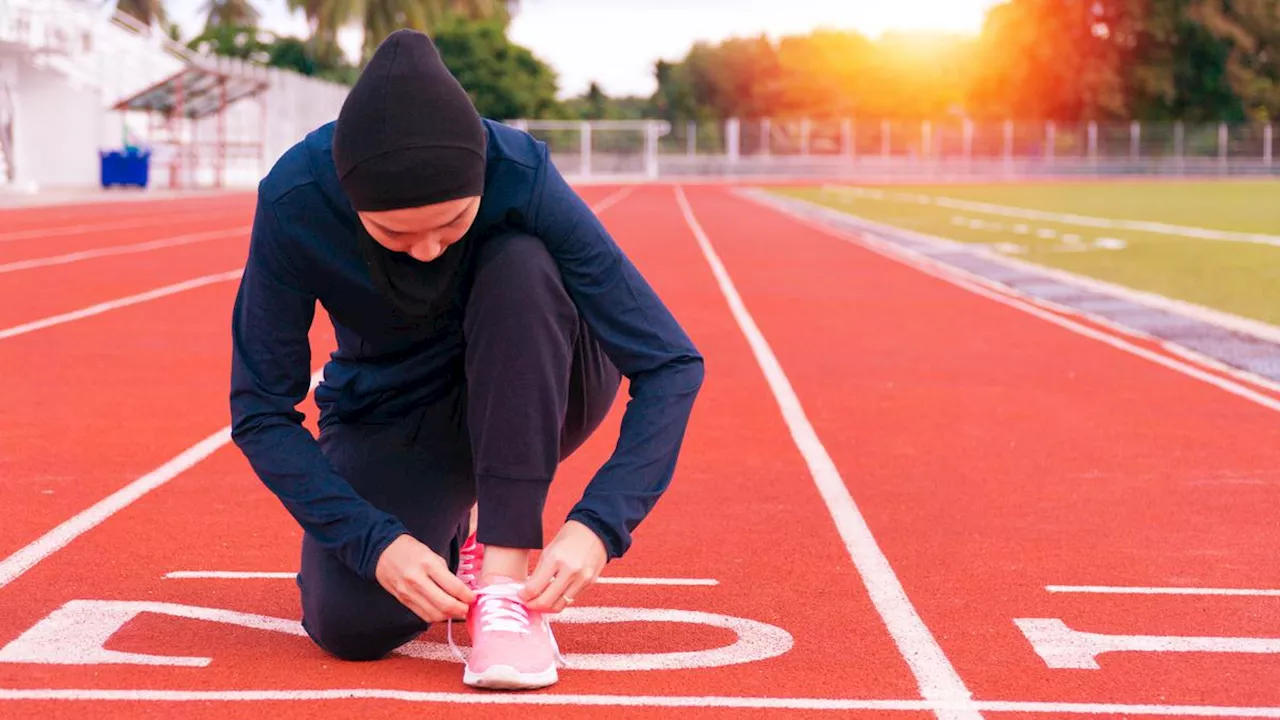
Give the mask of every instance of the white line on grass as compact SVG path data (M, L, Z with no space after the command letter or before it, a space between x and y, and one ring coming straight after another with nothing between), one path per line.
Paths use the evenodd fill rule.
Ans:
M224 571L173 571L165 575L165 579L213 579L232 580L275 579L292 580L297 576L295 572ZM719 583L716 579L696 578L617 577L616 577L606 576L595 579L595 584L651 586L715 586Z
M5 339L104 313L113 310L176 294L188 290L216 283L235 280L241 277L244 268L238 268L230 271L203 276L130 296L97 304L78 310L49 317L0 330L0 339Z
M83 251L54 256L24 260L0 264L0 274L72 263L80 261L104 257L147 252L159 249L187 245L212 240L243 236L250 230L249 226L216 231L183 235L152 241Z
M64 522L0 562L0 588L4 587L34 566L108 518L131 504L149 492L167 483L226 445L231 441L231 429L228 425L192 446L151 472L137 479ZM311 389L315 388L323 374L318 371L311 376Z
M919 685L922 696L928 700L969 699L971 694L914 608L885 556L878 545L838 470L806 415L798 397L770 346L747 309L730 276L693 212L681 187L676 186L675 194L685 219L693 233L740 328L748 342L781 410L782 415L828 509L874 605ZM981 716L969 709L939 712L939 717L973 719Z
M194 702L249 702L383 700L408 703L510 706L717 708L788 710L966 713L988 712L1035 713L1061 713L1083 715L1226 717L1280 718L1280 707L1005 701L928 701L924 700L725 696L594 695L561 693L529 694L504 693L498 694L418 691L371 688L347 688L292 690L166 690L144 689L0 689L0 701L98 701L175 703Z
M1016 218L1037 220L1095 228L1126 230L1210 240L1244 242L1276 246L1280 246L1280 236L1266 234L1225 231L1147 221L1121 220L1074 214L1044 211L943 197L933 196L933 203L940 207ZM822 188L833 193L848 192L850 188L832 185Z
M6 586L38 563L147 493L165 484L230 442L230 426L221 429L184 451L155 470L125 486L54 528L0 562L0 589ZM212 275L95 306L76 312L0 332L0 339L22 333L13 331L28 328L24 332L61 323L175 293L192 287L240 277L242 268L226 273ZM323 376L323 369L315 371L311 378L311 390L315 388ZM619 201L615 196L628 192L624 189L602 202Z
M1185 587L1164 587L1084 586L1050 585L1045 587L1046 591L1053 593L1133 594L1142 595L1198 595L1221 596L1249 596L1280 597L1280 589L1215 588Z
M1057 325L1077 334L1094 339L1121 350L1201 381L1280 413L1280 400L1263 394L1239 382L1210 373L1180 360L1153 352L1114 335L1107 334L1046 309L1016 290L961 269L951 266L868 233L852 233L833 228L751 195L746 197L790 217L796 221L830 236L861 247L972 292ZM1234 376L1243 376L1253 382L1251 375L1235 370Z

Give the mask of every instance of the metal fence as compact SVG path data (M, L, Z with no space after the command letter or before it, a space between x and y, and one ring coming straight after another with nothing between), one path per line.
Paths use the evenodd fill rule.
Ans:
M817 177L883 175L1261 175L1280 174L1274 162L1278 141L1271 123L1232 124L1138 123L973 122L961 119L914 121L850 119L762 119L670 124L662 121L513 122L547 142L563 172L580 177L622 174L652 177L701 175Z

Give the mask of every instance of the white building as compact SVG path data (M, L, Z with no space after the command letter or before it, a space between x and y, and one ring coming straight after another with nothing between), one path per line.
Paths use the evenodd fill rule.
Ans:
M232 105L224 118L227 140L242 153L229 152L226 185L251 188L283 152L312 129L335 118L348 90L344 86L280 70L223 58L202 57L114 10L114 2L99 0L0 0L0 187L28 191L65 188L90 188L100 184L100 150L121 149L126 137L149 146L151 123L146 115L111 110L120 101L169 78L192 64L226 75L259 78L268 88L261 96ZM217 122L211 118L192 124L183 136L186 143L206 146L197 163L188 162L178 180L185 187L210 185L213 175L212 143ZM153 149L151 186L170 186L168 162L175 148L162 142ZM242 155L246 144L256 148L252 157Z

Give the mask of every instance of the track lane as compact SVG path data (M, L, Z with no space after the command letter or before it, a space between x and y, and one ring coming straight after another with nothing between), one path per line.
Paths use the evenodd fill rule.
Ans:
M1119 652L1100 656L1101 671L1049 669L1012 621L1016 618L1062 618L1075 629L1120 634L1277 637L1280 612L1273 599L1063 596L1046 593L1047 584L1192 585L1214 587L1278 587L1273 548L1280 539L1276 432L1280 418L1275 412L1158 365L1057 327L828 236L717 188L689 191L695 210L769 340L909 593L977 698L1280 706L1280 656Z
M909 673L866 598L763 381L708 272L667 188L641 189L603 217L707 354L712 371L695 414L676 482L640 531L634 552L608 570L613 575L715 577L721 584L710 588L595 587L581 605L675 608L728 614L781 626L793 634L796 646L776 659L720 668L623 673L569 669L555 692L737 695L888 698L918 698ZM135 503L0 591L0 646L70 599L91 598L189 603L288 618L297 616L296 593L286 580L240 581L164 580L172 570L289 570L296 566L297 529L232 448L226 448L171 483ZM298 637L265 641L260 632L207 623L142 616L112 642L112 649L181 654L198 651L216 658L210 668L0 666L0 687L137 687L143 677L147 687L395 687L462 691L457 664L400 658L374 665L335 662ZM706 649L726 643L725 631L697 626L630 624L604 634L587 625L564 625L558 634L567 653ZM548 530L552 529L613 445L624 396L604 429L562 469L548 505ZM418 708L383 705L388 713L415 714ZM443 629L435 628L431 639L443 640ZM629 716L654 717L654 711Z
M253 192L229 192L205 196L141 201L82 203L21 207L0 208L0 239L10 233L45 230L60 233L76 227L118 223L184 214L217 212L229 208L247 208L251 213L255 197Z

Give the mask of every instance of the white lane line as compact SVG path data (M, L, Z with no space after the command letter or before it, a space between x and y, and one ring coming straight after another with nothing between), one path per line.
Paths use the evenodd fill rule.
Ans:
M260 579L280 579L291 580L296 578L296 572L266 572L244 571L175 571L164 574L165 579L212 579L235 580Z
M874 605L919 685L922 696L928 700L969 699L971 694L918 614L872 534L838 470L806 415L800 401L767 341L747 309L731 278L693 212L681 186L676 186L675 193L685 219L696 238L737 323L746 338L771 389L795 443L805 461ZM940 713L938 717L974 719L982 716L969 709Z
M1037 210L987 203L961 200L936 195L933 199L935 205L947 208L1024 219L1038 220L1093 228L1126 230L1210 240L1244 242L1276 246L1280 246L1280 236L1261 233L1236 232L1147 221L1123 220ZM834 186L823 186L825 191L836 193L847 192L847 187Z
M836 239L855 245L964 289L1057 325L1077 334L1097 340L1113 347L1201 381L1272 410L1280 412L1280 401L1239 382L1213 374L1180 360L1153 352L1119 337L1105 333L1044 308L1034 300L1016 290L961 269L945 264L916 251L907 249L869 233L857 233L842 231L755 196L743 195L752 201L781 213L797 222ZM1230 376L1265 386L1268 381L1234 369ZM1134 332L1118 327L1117 332L1125 332L1132 336ZM1074 314L1082 314L1072 309L1065 309Z
M416 691L370 688L292 690L164 690L142 689L26 689L0 688L0 701L108 701L131 702L242 702L384 700L408 703L476 705L700 708L705 707L748 709L913 712L965 712L1056 713L1088 715L1280 718L1280 707L1007 701L934 701L899 699L839 699L825 698L726 696L593 695L561 693L531 694L502 693L498 694Z
M1187 587L1148 587L1047 585L1044 589L1051 593L1135 594L1140 595L1197 595L1220 596L1247 596L1280 597L1280 589L1215 588Z
M718 580L705 578L661 578L639 577L612 577L607 576L598 578L595 582L599 584L649 586L719 586Z
M0 265L0 274L45 267L67 264L96 258L148 252L159 249L186 245L213 240L246 235L251 230L250 225L218 231L182 235L153 241L82 251L59 255L11 262Z
M184 451L160 467L117 491L74 516L0 562L0 588L4 587L38 563L147 493L163 485L231 441L229 425ZM48 319L0 331L0 339L100 313L219 281L240 278L243 268L225 273L199 278ZM313 373L310 386L313 391L323 376L323 368ZM626 189L605 200L621 201L615 196L626 194Z
M291 580L296 577L296 572L222 571L174 571L165 574L165 579L212 579L235 580L266 579L280 579ZM704 578L668 578L646 577L616 577L605 576L596 579L595 584L651 586L715 586L719 584L717 580Z
M989 255L985 258L1009 267L1043 275L1083 288L1117 296L1135 303L1170 312L1271 342L1280 343L1280 326L1270 324L1164 296L1100 280L1001 254ZM1219 360L1168 341L1161 341L1164 349L1182 356L1201 366L1207 366L1245 382L1280 392L1280 384L1262 376L1230 366ZM853 216L864 224L879 228L882 232L898 234L941 248L964 247L963 243L874 221L815 203L805 203L816 212L831 218L835 223ZM1073 315L1088 317L1092 322L1109 327L1126 336L1150 340L1156 338L1101 316L1028 296L1022 296L1026 301ZM776 203L771 195L740 191L740 196L772 208L847 241L833 228L803 217ZM1012 288L988 282L991 287L999 287L1014 293ZM1116 240L1121 246L1125 241Z
M208 222L211 213L221 212L218 209L205 212L187 213L134 219L94 224L85 224L47 228L36 228L28 230L0 233L0 242L50 238L147 227L176 224L184 222L199 221Z
M239 279L243 271L242 267L230 271L203 276L130 296L97 304L78 310L45 318L0 330L0 339L5 339L104 313L113 310L134 305L212 284Z
M628 186L613 193L602 200L591 208L593 212L598 214L604 212L628 197L636 190L636 186Z
M34 566L108 518L131 504L149 492L167 483L229 443L231 439L231 427L226 426L182 452L156 469L137 479L64 522L0 562L0 588L4 587ZM322 376L322 371L316 371L311 378L311 390L315 388Z

